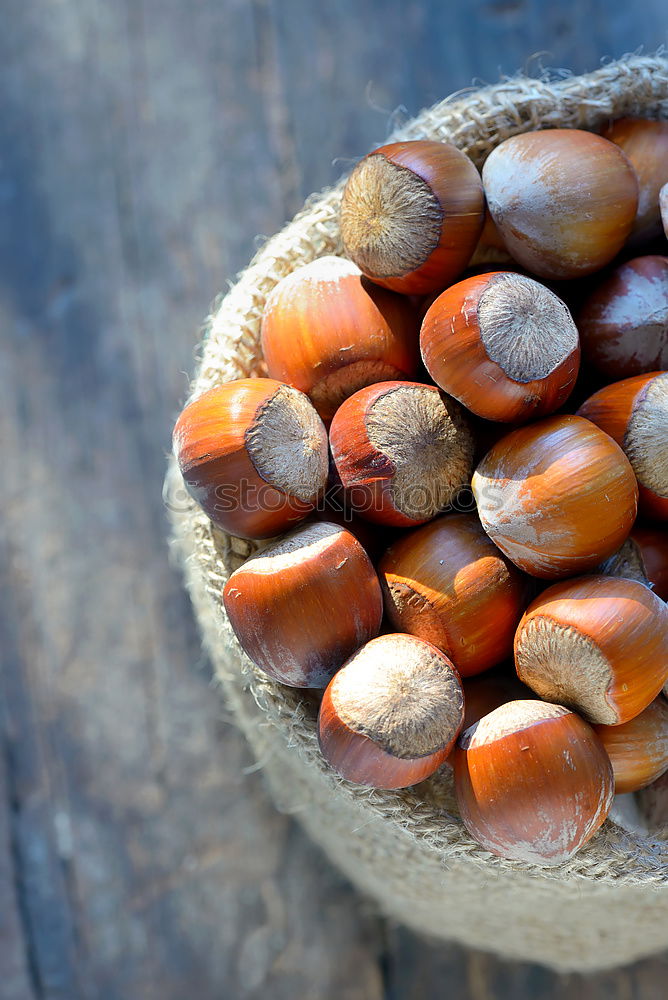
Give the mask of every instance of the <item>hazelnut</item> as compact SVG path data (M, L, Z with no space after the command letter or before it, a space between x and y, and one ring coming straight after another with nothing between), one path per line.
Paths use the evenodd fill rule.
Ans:
M533 273L546 278L565 279L580 277L598 270L614 258L624 244L634 223L638 201L638 181L628 158L615 144L593 133L571 129L552 129L519 134L507 139L492 150L483 168L483 183L489 209L507 248L512 257Z
M341 526L323 522L302 526L253 555L228 578L223 591L224 604L231 625L242 647L254 664L274 679L293 687L324 687L352 652L379 633L382 617L382 597L377 576L365 551L353 535Z
M636 258L620 265L600 283L587 297L578 313L577 320L585 360L611 381L668 368L668 257L655 255Z
M551 416L534 424L512 431L495 444L479 464L473 476L472 487L482 525L494 543L520 568L534 576L549 579L569 576L592 569L618 549L630 532L636 515L637 487L632 468L622 450L611 438L590 422L577 416Z
M334 256L325 256L300 267L280 281L268 296L262 320L261 339L263 356L270 376L292 385L307 394L323 419L329 420L342 402L360 388L376 382L413 377L418 363L417 318L414 309L406 298L374 285L350 261Z
M594 728L610 758L613 767L616 795L637 791L649 785L668 770L668 700L660 695L640 714L623 724L614 726L598 725Z
M403 536L390 547L378 566L387 616L395 629L413 634L432 643L448 655L461 675L465 677L485 671L512 655L515 630L528 599L526 579L488 538L474 514L448 514Z
M463 693L458 675L448 658L431 644L409 635L389 634L371 641L356 652L334 677L324 693L318 720L318 733L322 755L342 777L362 785L390 789L413 785L431 775L446 759L461 727L463 719Z
M668 122L634 118L623 118L616 121L602 131L603 136L617 145L624 151L636 173L639 186L638 209L629 240L634 246L651 241L661 234L662 230L659 208L659 192L662 186L668 182Z
M662 520L668 519L668 372L656 372L627 379L605 387L592 395L578 410L578 414L597 425L622 448L630 463L639 485L639 501L641 513Z
M468 481L472 465L473 441L467 422L459 405L434 387L417 383L385 382L362 389L343 403L335 415L330 428L330 445L335 464L351 507L364 518L378 523L399 527L413 526L429 520L449 504Z
M461 734L454 754L455 788L462 819L469 833L485 849L503 858L551 867L568 860L593 836L607 817L613 798L613 776L610 761L593 729L577 715L562 706L526 700L504 704Z
M178 417L173 434L173 448L187 489L215 524L232 535L260 539L276 535L304 519L315 507L325 488L328 472L327 434L321 420L307 397L295 389L274 380L257 378L233 381L211 389L190 402Z
M464 270L477 244L484 222L484 198L479 173L467 156L451 145L435 141L418 140L390 144L377 149L360 161L349 178L342 196L340 227L346 253L373 282L406 294L426 294L444 287Z
M478 416L494 421L523 422L551 413L563 404L573 389L578 374L580 355L578 331L566 306L549 290L532 279L516 273L498 271L467 278L444 291L429 308L422 323L420 342L423 359L429 374L440 387Z
M629 579L592 575L561 582L548 588L530 604L518 626L515 641L515 659L518 678L542 698L574 709L591 722L616 726L638 715L655 699L668 679L668 607L643 584Z

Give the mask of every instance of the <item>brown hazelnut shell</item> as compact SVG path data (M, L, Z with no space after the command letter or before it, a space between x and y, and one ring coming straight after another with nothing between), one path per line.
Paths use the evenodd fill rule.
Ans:
M302 266L281 280L269 294L262 319L261 334L262 351L269 376L294 386L308 395L323 419L330 420L343 400L366 385L381 381L414 377L418 360L416 311L406 298L378 286L366 279L354 264L342 258L326 256Z
M509 252L518 263L536 275L554 279L572 279L595 272L611 261L622 248L633 226L638 202L638 181L629 160L619 147L598 135L578 129L548 129L519 134L508 138L493 149L484 165L482 175L488 207Z
M668 372L655 372L630 378L605 387L592 395L578 410L578 415L596 424L621 447L629 460L638 481L640 509L646 516L663 520L668 519Z
M393 527L411 527L429 520L448 505L468 481L473 457L473 438L461 407L435 387L413 382L385 382L362 389L344 402L335 415L330 428L330 443L333 459L350 506L365 519Z
M432 643L449 656L462 677L468 677L489 669L512 655L515 630L528 599L527 580L487 537L475 514L448 514L403 536L390 547L380 562L378 568L387 616L395 629L413 634Z
M242 647L254 664L274 679L291 687L324 687L352 652L379 633L382 617L382 598L379 581L367 554L354 536L344 528L326 521L302 526L258 552L232 573L224 587L223 600L230 623Z
M591 575L560 582L548 588L529 605L518 627L515 640L515 660L518 678L544 699L558 702L577 711L590 722L607 725L619 725L637 716L657 697L668 678L668 607L642 583L624 578Z
M484 223L484 197L479 172L466 155L450 144L427 140L415 140L388 144L375 150L362 160L352 172L343 194L341 209L341 233L347 255L377 284L408 295L423 295L443 288L464 270L476 247Z
M668 256L648 255L623 262L601 281L585 299L578 312L577 321L585 362L595 367L609 382L668 368Z
M659 193L662 186L668 182L668 122L628 117L613 122L603 130L602 135L620 147L626 155L635 171L639 187L638 208L629 239L631 246L639 246L654 239L661 234L662 230L659 208Z
M553 866L570 859L595 833L607 817L613 798L613 778L611 764L598 738L588 724L577 715L560 706L534 701L515 701L503 705L461 734L455 751L454 762L456 796L463 822L471 836L486 849L499 856L541 866Z
M475 414L488 420L518 423L544 416L561 407L573 390L579 369L580 353L578 333L566 306L549 290L532 279L512 272L493 271L465 279L445 290L429 308L422 323L420 338L421 353L427 370L437 384Z
M307 397L293 388L272 379L252 378L229 382L209 390L190 402L180 414L173 431L173 448L187 489L215 524L232 535L257 539L272 537L294 526L313 510L325 489L328 469L327 435L323 424Z
M650 784L668 770L668 700L660 695L640 714L624 724L613 726L598 725L594 728L611 760L614 774L616 795L637 791Z
M591 570L617 550L629 534L636 516L637 486L631 465L619 446L591 422L579 416L550 416L541 421L512 431L495 444L479 464L473 476L472 487L483 527L494 542L518 567L531 575L546 579L570 576Z
M448 657L429 643L410 635L388 634L373 640L357 651L334 677L323 695L318 720L318 738L323 755L332 768L343 777L358 784L379 788L400 788L418 783L433 773L447 758L463 723L463 694L458 674Z

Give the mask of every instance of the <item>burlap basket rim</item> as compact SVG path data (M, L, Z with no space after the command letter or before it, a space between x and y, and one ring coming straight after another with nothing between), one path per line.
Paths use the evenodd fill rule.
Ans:
M166 481L166 494L173 530L172 542L197 608L205 645L233 711L243 716L243 698L252 698L273 731L305 767L316 769L335 795L362 801L373 817L401 828L409 837L436 854L445 866L464 861L483 870L494 868L558 882L573 879L594 879L601 884L640 884L656 888L668 886L668 842L630 833L608 820L597 836L570 861L550 869L506 861L489 854L470 839L455 811L448 774L442 771L417 787L391 793L365 789L339 779L324 763L317 745L314 711L301 693L275 684L254 668L240 648L227 621L222 604L222 588L229 575L258 545L215 530L204 514L185 497L181 476L172 458ZM558 126L595 129L608 118L630 116L668 119L668 60L660 53L654 56L632 56L610 63L589 74L551 79L513 78L494 85L454 95L423 111L385 140L432 138L455 143L480 167L489 151L504 137L537 128ZM341 254L337 214L344 178L332 188L309 198L302 210L284 229L266 242L208 319L191 393L193 397L222 382L261 373L259 330L265 299L278 280L299 265L326 254Z

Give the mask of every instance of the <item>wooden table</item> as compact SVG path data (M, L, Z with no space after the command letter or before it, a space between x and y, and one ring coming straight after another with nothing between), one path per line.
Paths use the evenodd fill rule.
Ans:
M6 7L0 38L0 279L2 488L2 754L0 758L0 995L3 1000L164 1000L452 998L663 998L668 967L665 955L620 972L582 980L422 940L378 917L328 865L291 820L275 813L243 743L217 699L178 574L169 566L161 486L172 421L185 397L200 323L212 300L250 256L259 239L277 230L310 191L326 185L402 118L478 77L490 82L520 67L565 66L579 72L643 44L650 51L667 40L665 0L649 0L636 8L620 0L417 2L406 0L108 0L26 0Z

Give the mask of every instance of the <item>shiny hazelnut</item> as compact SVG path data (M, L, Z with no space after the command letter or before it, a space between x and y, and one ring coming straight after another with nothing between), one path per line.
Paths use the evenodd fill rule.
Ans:
M325 256L300 267L282 279L269 294L262 319L261 342L263 355L269 376L294 386L308 395L323 419L331 419L339 405L357 390L374 382L413 377L417 368L418 354L417 318L414 309L406 298L372 284L351 261L333 256Z
M668 256L648 255L625 262L612 271L585 299L577 315L577 324L580 334L584 359L606 377L607 381L615 381L636 375L668 368Z
M399 527L409 527L429 520L447 506L468 481L472 465L473 441L467 422L459 405L434 387L417 383L385 382L362 389L343 403L335 415L330 428L330 445L336 467L351 507L364 518L378 523Z
M367 555L357 540L349 531L336 525L323 522L302 526L253 555L228 578L223 591L224 604L232 628L242 647L254 664L274 679L292 687L324 687L353 651L379 633L382 617L382 597L377 576Z
M638 201L638 181L629 160L619 147L598 135L576 129L550 129L520 134L507 139L492 150L483 168L483 182L489 210L512 257L533 273L546 278L565 279L580 277L598 270L614 258L624 244L634 223Z
M494 421L523 422L551 413L563 404L573 389L578 374L580 355L578 331L566 306L556 295L533 279L511 272L497 271L464 279L443 292L429 308L422 323L420 343L423 360L430 375L441 388L478 416Z
M472 837L487 850L504 858L544 866L556 865L570 859L596 832L607 817L613 798L613 776L610 761L593 729L576 714L561 706L526 700L506 703L463 732L458 741L454 756L455 786L458 805L464 825Z
M660 695L640 714L624 724L613 726L598 725L593 727L610 758L613 767L616 795L636 791L649 785L668 770L668 700Z
M632 467L639 485L639 500L641 513L662 520L668 520L668 372L656 372L627 379L605 387L592 395L578 410L578 414L597 425L622 448Z
M409 635L391 634L376 638L357 651L334 677L324 693L318 720L318 733L321 752L332 768L344 778L362 785L391 789L415 784L432 774L446 759L461 727L463 719L463 694L458 674L447 657L429 643Z
M636 118L624 118L615 121L602 131L603 136L617 145L624 151L636 173L639 186L639 195L637 213L628 242L635 246L651 241L661 234L662 230L659 208L659 192L662 186L668 182L668 122Z
M549 579L569 576L592 569L618 549L628 535L635 519L637 502L637 486L631 465L620 447L592 423L577 416L551 416L534 424L512 431L495 444L479 464L473 476L472 487L482 525L495 544L520 568L534 576Z
M231 534L249 538L266 538L279 534L306 517L314 508L325 489L328 471L327 435L321 420L307 397L295 389L274 380L257 378L233 381L211 389L189 403L178 418L173 433L173 448L187 489L215 524Z
M638 715L655 699L668 679L668 606L643 585L630 579L591 575L561 582L548 588L529 605L518 627L515 640L515 660L518 678L542 698L574 709L591 722L614 726L624 723Z
M403 536L390 547L378 566L387 615L394 629L413 634L432 643L448 655L461 675L465 677L482 672L511 656L516 626L528 601L527 580L486 536L475 514L448 514Z
M394 143L378 148L360 161L351 174L342 196L340 224L346 254L376 283L406 294L426 294L444 287L464 270L478 242L484 219L484 198L479 173L467 156L451 145L435 141L418 140Z

